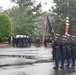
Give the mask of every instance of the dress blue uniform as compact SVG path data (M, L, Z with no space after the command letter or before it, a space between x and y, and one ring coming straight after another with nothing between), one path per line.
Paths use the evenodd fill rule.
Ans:
M60 47L60 39L58 38L52 43L53 53L53 60L55 61L55 65L57 65L53 68L55 69L58 69L59 67L59 62L61 58Z
M61 67L59 68L64 68L64 62L67 57L66 49L66 45L65 36L62 36L62 38L65 38L61 40L60 48L61 52Z
M65 67L69 68L70 64L71 54L71 46L70 48L71 44L71 40L69 39L67 40L66 41L66 46L67 58L67 66Z
M72 66L75 67L75 55L76 51L75 44L76 44L75 40L75 36L72 36L71 45L71 52L72 62Z

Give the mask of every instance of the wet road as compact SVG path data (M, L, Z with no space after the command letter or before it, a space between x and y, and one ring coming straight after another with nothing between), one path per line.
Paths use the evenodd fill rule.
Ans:
M76 75L75 72L76 74L76 69L73 68L67 69L66 68L62 70L61 69L57 70L53 70L52 68L53 66L53 62L50 61L52 61L51 57L52 59L51 50L53 49L49 48L40 47L38 48L39 47L24 48L16 48L10 47L12 48L0 48L0 75Z

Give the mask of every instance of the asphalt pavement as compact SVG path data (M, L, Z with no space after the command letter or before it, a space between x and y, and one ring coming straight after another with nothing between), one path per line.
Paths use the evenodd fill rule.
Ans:
M59 68L58 70L54 70L53 67L54 65L52 61L52 56L51 52L52 48L44 48L43 46L39 47L35 47L33 46L30 48L12 48L14 47L6 48L0 48L0 75L76 75L76 68L72 68L72 67L69 69L66 68L62 69Z

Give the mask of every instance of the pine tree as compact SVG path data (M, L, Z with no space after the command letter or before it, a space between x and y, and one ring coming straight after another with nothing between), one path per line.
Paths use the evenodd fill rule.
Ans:
M76 35L76 33L74 33L76 30L76 23L75 18L76 20L76 13L75 15L76 12L75 7L76 9L76 5L74 4L76 4L76 0L71 1L73 0L53 0L54 4L55 4L52 8L52 15L51 13L52 17L52 21L55 32L61 34L65 34L65 24L66 26L65 21L67 9L67 2L69 4L68 8L69 12L69 19L70 23L69 34L73 34Z

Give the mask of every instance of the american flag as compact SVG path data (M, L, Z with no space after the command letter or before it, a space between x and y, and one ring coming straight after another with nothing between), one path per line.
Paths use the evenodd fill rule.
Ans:
M68 34L69 26L69 17L66 17L66 27L65 34Z

